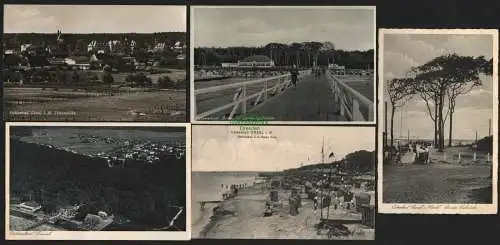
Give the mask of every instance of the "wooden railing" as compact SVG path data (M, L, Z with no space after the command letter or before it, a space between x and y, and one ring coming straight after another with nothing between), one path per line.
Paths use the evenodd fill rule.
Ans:
M291 74L286 74L277 76L229 84L199 89L194 91L195 100L196 102L196 96L205 94L214 93L226 90L235 89L232 102L217 107L201 113L198 113L196 108L197 106L195 102L194 110L195 120L202 120L206 118L222 112L226 110L231 109L230 113L227 120L231 120L235 116L239 109L241 109L241 115L245 116L248 112L249 106L256 106L266 101L271 97L279 94L289 87L291 82ZM250 85L263 84L263 88L258 91L253 93L247 90ZM310 74L309 70L299 72L298 80L305 75Z
M345 117L349 121L374 121L374 102L364 96L341 80L345 76L354 76L359 78L359 80L373 80L373 71L369 70L330 70L326 73L330 82L331 89L334 95L335 103L337 104L340 115Z

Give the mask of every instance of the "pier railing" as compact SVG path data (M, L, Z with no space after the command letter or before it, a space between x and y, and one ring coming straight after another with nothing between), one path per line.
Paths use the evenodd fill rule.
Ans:
M194 109L195 120L201 120L227 110L232 109L227 119L231 120L239 110L244 117L247 113L249 108L263 103L271 97L278 95L291 85L291 75L289 74L275 76L253 80L211 87L194 90L195 102L196 100L196 96L211 93L216 93L221 91L234 89L235 91L232 102L222 105L210 110L198 114L196 107L198 106L195 104ZM257 85L261 84L263 87L256 92L248 91L249 86ZM299 72L298 80L308 74L310 74L309 70Z
M343 81L343 77L348 76L353 77L361 81L366 80L373 80L373 71L369 70L329 70L327 74L336 104L338 108L340 115L346 117L350 121L374 121L374 102L367 98L344 82Z

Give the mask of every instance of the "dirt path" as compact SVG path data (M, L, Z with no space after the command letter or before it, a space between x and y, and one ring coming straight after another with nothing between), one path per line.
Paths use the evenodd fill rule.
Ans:
M476 202L469 198L470 192L475 189L486 187L492 183L488 177L491 170L491 166L485 165L467 165L463 166L448 164L436 163L429 166L416 164L395 166L384 166L383 201L386 203L441 203L458 204Z

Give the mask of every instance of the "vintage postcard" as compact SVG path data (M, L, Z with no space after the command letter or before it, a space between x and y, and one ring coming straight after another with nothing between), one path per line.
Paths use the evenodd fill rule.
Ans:
M191 121L200 124L238 124L243 121L247 124L339 124L375 124L376 112L374 102L375 93L376 35L376 11L374 6L191 6L190 17L190 59L192 63L190 70L190 105Z
M4 118L8 121L67 121L88 122L99 121L116 122L120 121L165 122L185 122L190 118L187 114L188 92L187 73L186 6L165 5L161 6L120 5L14 5L6 4L4 8L3 60Z
M189 124L177 123L27 123L19 122L6 124L5 227L5 240L189 240L191 232L190 222L191 218L191 174L190 151L191 132Z
M379 128L378 211L382 213L439 214L497 214L498 132L498 30L464 29L379 29L379 36Z
M193 140L192 149L192 237L203 239L304 239L345 240L375 240L375 175L376 174L375 127L279 126L192 125Z

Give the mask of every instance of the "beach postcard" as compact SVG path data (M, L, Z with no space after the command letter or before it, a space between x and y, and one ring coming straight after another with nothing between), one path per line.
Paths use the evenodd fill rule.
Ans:
M190 124L145 123L28 123L19 122L6 124L5 218L5 240L190 240L190 197L190 176Z
M498 30L464 29L380 29L379 34L379 101L379 136L378 199L378 210L382 213L441 214L497 214L498 161Z
M229 124L236 119L254 122L266 121L278 124L375 124L376 112L375 108L376 32L376 6L199 6L190 6L190 59L192 63L190 70L190 107L191 121L200 124Z
M375 240L375 176L376 170L375 127L276 126L192 125L192 132L192 239L303 239L326 240Z

